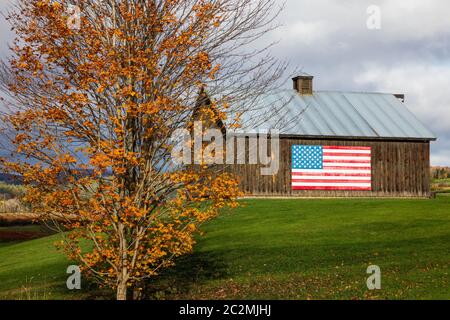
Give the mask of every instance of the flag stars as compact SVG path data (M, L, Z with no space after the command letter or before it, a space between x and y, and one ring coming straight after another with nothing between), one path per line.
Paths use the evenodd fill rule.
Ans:
M292 163L293 169L323 169L323 151L322 146L313 146L297 145L293 145L292 148Z

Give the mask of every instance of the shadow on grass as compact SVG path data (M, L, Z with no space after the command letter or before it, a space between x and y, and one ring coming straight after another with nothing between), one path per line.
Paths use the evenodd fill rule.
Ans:
M174 298L179 294L189 293L190 289L202 282L209 280L221 279L227 275L227 267L223 258L211 252L205 253L196 253L178 258L175 262L176 266L165 271L157 277L150 280L146 287L145 299L169 299Z

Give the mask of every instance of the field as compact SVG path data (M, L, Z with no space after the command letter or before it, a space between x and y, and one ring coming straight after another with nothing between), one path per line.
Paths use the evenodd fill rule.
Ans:
M432 190L436 192L443 193L450 193L450 178L446 178L448 179L437 179L433 180L432 185Z
M151 284L146 296L153 299L450 299L450 196L439 195L435 200L367 200L363 199L313 200L244 200L240 208L232 212L225 212L217 219L204 226L204 235L200 238L194 254L180 259L176 268L168 271ZM59 236L53 235L37 239L0 240L0 299L62 299L111 298L108 294L95 290L93 285L83 283L83 289L78 292L71 292L65 289L66 269L70 263L52 246ZM369 291L366 286L366 268L373 263L381 268L382 290ZM15 232L27 231L35 234L43 229L37 226L16 227ZM2 233L11 232L10 228L0 228L0 239Z

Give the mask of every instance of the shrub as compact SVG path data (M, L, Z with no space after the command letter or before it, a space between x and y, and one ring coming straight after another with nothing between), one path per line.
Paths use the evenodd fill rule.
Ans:
M25 205L19 200L15 198L13 199L6 200L4 201L0 201L0 213L20 213L27 212L27 209Z
M25 192L25 188L23 186L19 185L8 184L0 181L0 200L5 200L15 198L22 198Z

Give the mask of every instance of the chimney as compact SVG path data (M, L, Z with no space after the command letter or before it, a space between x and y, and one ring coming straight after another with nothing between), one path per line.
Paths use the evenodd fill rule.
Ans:
M314 77L308 74L304 73L302 73L302 74L298 76L293 78L293 87L299 94L304 95L312 95L313 93L313 79Z
M394 96L402 102L404 103L405 101L405 94L394 94Z

